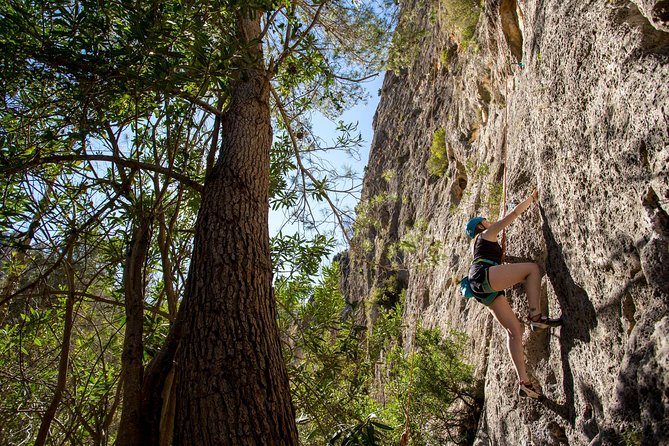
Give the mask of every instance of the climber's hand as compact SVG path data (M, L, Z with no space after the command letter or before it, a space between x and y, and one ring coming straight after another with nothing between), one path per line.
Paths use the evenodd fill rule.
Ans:
M538 195L538 191L536 189L531 195L532 201L537 202L539 201Z

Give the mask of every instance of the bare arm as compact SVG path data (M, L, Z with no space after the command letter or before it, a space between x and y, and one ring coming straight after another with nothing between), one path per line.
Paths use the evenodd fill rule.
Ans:
M515 220L519 216L528 209L531 204L535 201L538 201L538 192L534 191L527 199L515 206L513 210L507 214L500 220L491 224L481 235L485 239L491 241L496 241L498 234Z

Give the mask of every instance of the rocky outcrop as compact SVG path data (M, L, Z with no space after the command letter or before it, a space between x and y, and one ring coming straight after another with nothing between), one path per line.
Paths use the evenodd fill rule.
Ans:
M667 1L485 0L473 40L466 47L441 9L441 2L403 1L404 14L426 31L417 59L408 69L386 75L375 121L375 135L365 176L360 218L351 248L346 290L349 301L362 301L394 277L407 290L405 312L410 327L417 316L427 325L464 330L470 337L470 360L485 383L485 403L475 444L503 445L540 444L669 444L669 135L669 47ZM543 402L520 400L515 394L515 377L505 349L505 334L484 307L460 297L455 284L468 270L470 246L463 229L471 215L499 213L501 184L506 174L508 203L520 200L537 188L541 205L531 208L507 232L507 254L512 262L521 259L537 262L541 266L544 312L565 317L565 326L550 332L525 332L526 356L531 373L547 396ZM521 286L507 294L518 315L526 314L525 296ZM436 143L444 147L443 176L428 167Z

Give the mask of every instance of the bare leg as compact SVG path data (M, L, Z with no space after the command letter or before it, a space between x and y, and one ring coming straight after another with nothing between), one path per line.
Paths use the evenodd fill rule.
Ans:
M529 316L531 317L541 313L540 306L540 291L541 281L540 270L537 264L533 263L521 263L519 264L507 264L490 267L488 271L488 277L490 285L494 290L499 291L509 288L519 283L524 282L529 308Z
M526 372L524 351L522 341L523 327L513 311L505 296L498 296L492 303L489 308L497 320L507 332L507 348L511 359L516 370L518 381L528 382L528 377Z

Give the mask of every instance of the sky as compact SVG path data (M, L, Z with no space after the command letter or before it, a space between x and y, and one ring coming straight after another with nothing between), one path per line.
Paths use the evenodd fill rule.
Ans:
M373 136L372 123L379 100L379 94L385 74L381 73L363 84L368 93L367 103L361 103L344 112L338 119L347 123L352 122L358 122L358 131L361 135L363 140L360 149L360 160L351 159L339 151L328 156L328 160L336 167L349 166L356 172L361 179L368 160L370 148ZM335 123L321 116L316 116L313 121L313 132L327 143L334 141L338 134ZM269 222L270 236L275 236L286 219L281 211L270 211ZM298 228L287 226L282 229L284 234L295 232ZM338 231L338 243L345 249L343 235ZM353 208L358 203L349 200L346 204Z

